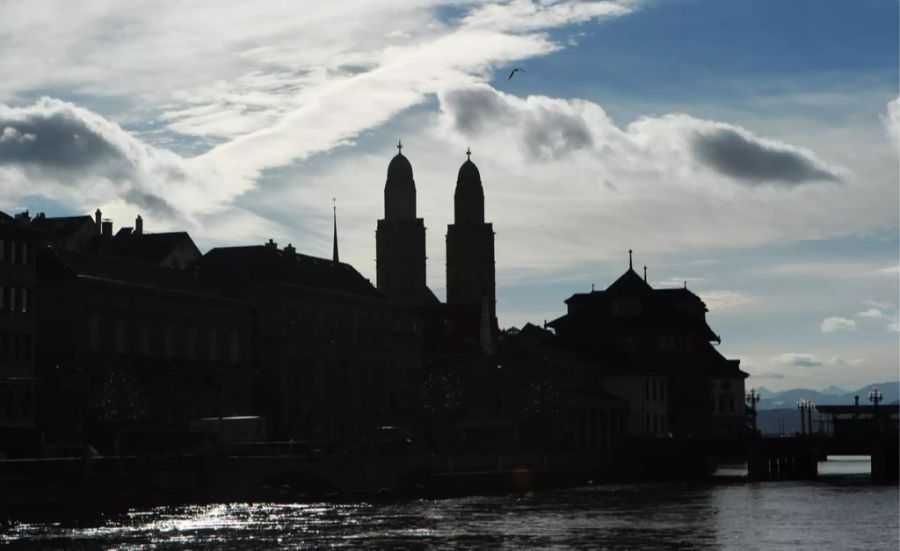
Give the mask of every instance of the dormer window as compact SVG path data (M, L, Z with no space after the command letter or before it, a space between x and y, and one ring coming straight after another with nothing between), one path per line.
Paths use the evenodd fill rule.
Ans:
M611 312L614 317L636 316L640 314L640 300L631 296L613 299L611 306Z

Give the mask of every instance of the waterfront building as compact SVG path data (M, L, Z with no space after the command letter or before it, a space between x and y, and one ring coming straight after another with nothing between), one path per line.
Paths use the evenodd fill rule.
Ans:
M43 236L42 232L29 228L27 221L27 213L12 217L0 211L0 454L14 456L26 453L33 444L32 433L35 411L34 404L35 378L34 349L36 341L35 293L36 285L36 254L37 246Z
M137 260L88 252L47 247L39 250L37 371L39 379L39 428L48 443L70 444L88 440L102 453L174 448L176 443L167 439L187 430L192 419L249 414L252 410L251 331L252 310L250 304L208 290L192 273Z
M263 245L213 248L203 258L199 267L203 280L230 296L250 302L254 307L254 363L256 374L257 411L267 419L271 438L279 440L291 439L353 447L371 440L377 427L395 423L402 414L407 396L402 390L401 380L418 366L417 352L421 329L414 319L391 310L392 303L349 264L297 253L292 245L280 249L272 240Z
M705 321L706 306L698 296L686 288L654 289L634 271L629 259L629 269L605 290L574 294L566 302L568 310L565 315L549 323L563 342L603 368L604 389L627 400L629 405L628 434L659 436L737 436L745 432L744 383L747 374L739 369L739 360L726 359L712 344L722 342Z

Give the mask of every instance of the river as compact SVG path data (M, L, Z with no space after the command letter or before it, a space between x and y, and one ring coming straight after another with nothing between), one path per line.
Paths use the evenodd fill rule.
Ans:
M345 503L280 504L256 503L169 507L133 511L88 528L54 524L15 524L0 533L0 543L32 549L178 549L203 547L221 549L321 547L417 549L432 548L520 549L524 548L657 549L755 549L766 550L833 549L898 550L898 487L873 485L867 481L868 458L821 462L819 480L807 482L731 482L612 485L524 494L440 500L422 500L389 504Z

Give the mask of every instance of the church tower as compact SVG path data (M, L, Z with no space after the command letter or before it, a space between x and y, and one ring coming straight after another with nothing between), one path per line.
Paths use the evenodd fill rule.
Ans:
M449 225L446 238L447 278L447 304L486 304L492 325L496 324L494 235L492 224L484 222L484 195L479 170L470 158L471 151L467 150L467 159L459 169L454 199L454 223Z
M376 269L377 287L391 299L405 304L421 304L426 302L430 293L426 286L425 229L423 219L416 217L416 191L411 164L402 153L402 143L397 143L398 154L390 161L384 193L385 209L384 218L377 221L376 240Z

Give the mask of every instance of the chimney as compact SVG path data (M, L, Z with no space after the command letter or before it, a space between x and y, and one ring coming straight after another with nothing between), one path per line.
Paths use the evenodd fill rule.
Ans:
M108 219L104 219L102 222L102 230L101 235L104 237L112 237L113 225L112 220Z
M140 214L136 218L135 223L134 234L137 235L142 235L143 233L143 220Z
M97 236L101 234L102 222L102 214L100 209L98 208L95 212L95 224Z
M643 277L645 284L647 281L647 266L645 266L643 267L643 271L644 277Z
M290 256L294 256L296 253L296 249L289 242L289 245L284 248L284 252Z
M277 243L273 241L274 240L270 238L268 242L264 244L265 248L271 250L277 250Z

